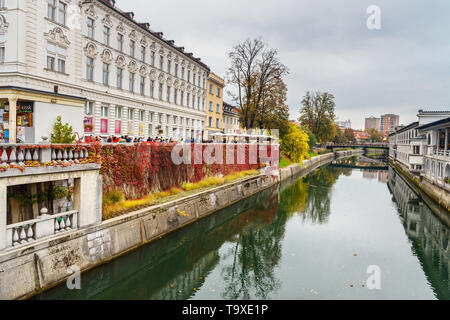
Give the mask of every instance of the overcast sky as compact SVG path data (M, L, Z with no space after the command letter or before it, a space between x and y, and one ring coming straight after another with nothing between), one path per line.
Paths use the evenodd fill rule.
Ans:
M386 112L400 114L400 123L407 124L416 120L417 109L434 110L450 110L450 25L448 17L450 1L446 0L421 1L401 0L278 0L274 1L252 0L228 0L224 1L208 0L117 0L116 5L121 9L134 12L136 21L149 22L151 30L163 32L166 39L175 40L175 45L182 46L208 65L214 73L224 77L229 63L227 54L234 45L248 38L261 37L271 47L278 49L281 60L291 71L286 79L291 120L298 118L301 98L308 91L320 90L332 93L336 99L336 114L340 120L351 119L353 128L364 128L364 118L373 115L378 117ZM381 30L369 30L365 24L369 15L365 12L370 4L381 8Z

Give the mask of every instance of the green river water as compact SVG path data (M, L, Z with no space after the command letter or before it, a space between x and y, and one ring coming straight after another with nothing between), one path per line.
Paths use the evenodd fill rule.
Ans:
M385 170L352 169L329 165L318 169L304 177L297 177L255 195L172 234L81 275L81 290L69 290L64 283L33 298L36 299L450 299L450 267L449 228L423 200L393 169ZM372 274L375 265L379 281L374 289L368 281Z

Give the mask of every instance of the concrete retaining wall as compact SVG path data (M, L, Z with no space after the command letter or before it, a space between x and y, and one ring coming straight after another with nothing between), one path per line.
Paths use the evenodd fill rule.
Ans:
M411 174L407 167L402 164L401 163L390 158L390 162L392 166L412 184L419 189L430 198L442 207L448 211L450 211L450 193L446 190L434 184L425 177L421 177Z
M90 269L117 257L150 241L160 238L169 233L263 190L294 175L306 172L335 159L335 157L350 156L358 152L352 151L342 151L323 155L304 161L301 167L297 164L281 169L279 178L262 175L213 189L164 204L143 209L115 218L105 221L98 225L66 233L60 236L40 240L26 246L0 253L0 299L15 299L28 297L66 280L73 272L72 265L83 271Z

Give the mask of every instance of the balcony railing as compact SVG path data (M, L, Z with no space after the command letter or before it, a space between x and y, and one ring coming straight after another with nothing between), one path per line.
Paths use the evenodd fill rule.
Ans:
M438 156L446 157L450 157L450 150L439 150L435 149L433 153L434 154Z
M40 144L33 145L29 144L0 144L0 164L7 164L11 165L23 163L27 161L38 161L40 164L58 160L63 161L73 161L76 163L79 159L88 158L88 151L86 147L75 145Z
M7 242L7 247L16 247L22 245L24 245L44 237L69 231L78 228L78 211L68 211L63 213L51 215L42 214L39 218L13 224L7 226L6 230Z

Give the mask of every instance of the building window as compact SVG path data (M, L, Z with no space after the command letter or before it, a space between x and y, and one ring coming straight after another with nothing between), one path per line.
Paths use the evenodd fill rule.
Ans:
M211 111L212 113L213 109L213 103L211 100L209 103L209 111Z
M103 63L103 75L102 80L103 78L103 84L108 86L109 84L109 64L105 63Z
M56 0L48 0L48 5L47 18L51 20L52 21L56 21Z
M120 106L116 106L115 109L115 118L119 120L122 118L122 107Z
M216 118L216 128L219 128L219 120L220 119Z
M213 86L214 85L210 84L209 89L209 93L212 94L213 94Z
M174 103L177 104L178 104L178 90L176 87L174 90Z
M117 49L122 52L123 52L123 35L119 33L117 36L118 44Z
M142 122L144 122L145 115L145 111L144 110L140 110L139 113L139 120Z
M135 56L135 41L131 40L130 41L130 56L134 58Z
M103 118L107 118L108 116L108 107L106 106L101 106L101 117Z
M127 119L131 121L132 119L133 121L133 110L132 108L128 108L127 113Z
M200 84L201 80L200 81L201 78L199 74L198 79L198 85L200 88Z
M64 3L60 1L59 3L58 10L58 22L63 25L66 25L67 7L68 6Z
M211 127L212 127L212 119L211 115L208 119L208 126Z
M145 78L146 77L142 76L140 78L140 93L141 95L145 95Z
M220 113L220 104L217 104L216 107L216 113Z
M162 115L160 112L158 115L158 121L161 125L162 121Z
M413 146L413 154L418 155L420 154L420 146Z
M200 110L200 96L198 96L197 99L197 109Z
M129 76L129 90L130 92L134 92L135 75L134 73L130 73Z
M110 28L106 26L104 26L104 32L103 30L104 40L104 44L108 46L110 45Z
M167 102L170 102L170 98L171 88L170 86L167 86L166 99Z
M159 83L159 89L158 96L159 100L162 100L163 96L163 84L161 83Z
M187 80L190 84L190 79L191 75L190 77L191 74L189 69L187 75Z
M87 103L86 101L85 110L85 115L92 115L93 113L93 108L94 102L90 101L88 101Z
M154 80L150 80L150 97L153 98L154 98Z
M153 50L151 53L151 65L154 66L155 66L155 53Z
M87 23L88 37L92 39L94 39L94 21L93 19L88 17L87 19Z
M123 76L123 69L121 68L117 68L117 88L121 89L123 88L122 84Z
M62 47L57 46L51 43L48 43L47 50L47 69L50 70L65 73L65 71L66 49Z
M167 71L170 75L171 73L171 62L173 61L169 60L168 61L168 69Z
M192 107L194 110L195 106L195 95L192 95Z
M145 46L141 46L141 59L144 63L145 62L146 56L146 48Z
M94 81L94 59L90 57L87 57L86 66L86 80L90 81Z
M148 135L151 136L153 135L153 127L151 123L148 125Z
M189 107L190 99L190 93L187 93L187 107Z
M4 63L5 59L5 47L4 43L0 43L0 63Z
M180 105L184 106L184 91L181 91L180 100Z
M154 114L155 113L151 112L149 114L149 122L153 122L153 118Z
M175 76L178 77L178 65L176 62L175 67Z
M182 67L182 73L181 77L184 81L185 73L185 69L186 68Z
M218 86L217 91L217 97L220 97L220 89Z
M206 110L205 109L205 98L202 98L202 111Z
M163 70L164 57L161 55L160 56L160 69Z

